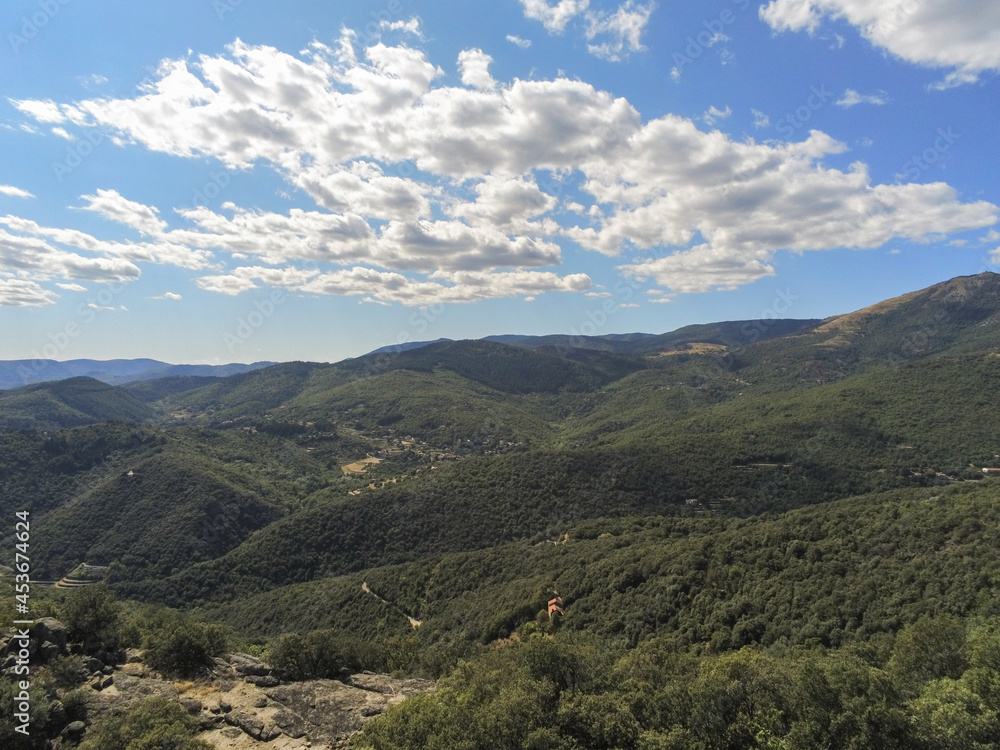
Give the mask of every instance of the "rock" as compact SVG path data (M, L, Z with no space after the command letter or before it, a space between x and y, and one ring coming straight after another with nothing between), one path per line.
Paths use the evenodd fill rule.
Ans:
M241 729L237 727L231 727L220 731L226 737L230 739L236 739L240 737L243 733Z
M267 742L277 738L281 733L277 728L265 725L262 721L251 715L243 712L234 712L226 715L225 719L226 723L239 728L245 733L255 739Z
M255 657L245 654L238 653L229 655L229 662L238 674L245 676L263 676L270 675L273 671L263 661Z
M263 708L269 705L268 700L262 697L254 701L253 706L256 708Z
M374 716L379 715L384 712L384 708L377 706L368 706L361 709L361 715L366 718Z
M204 715L199 717L199 729L202 731L208 731L216 728L220 725L224 723L224 718L220 715Z
M103 674L108 675L113 675L115 671L113 667L109 666L105 666L103 670L102 669Z
M95 657L89 657L84 660L84 665L88 672L92 673L99 672L104 672L105 664Z
M57 646L60 652L65 651L67 645L68 637L67 629L65 625L56 619L46 617L36 621L29 631L32 640L39 643L51 642Z
M144 660L144 653L141 649L129 648L125 650L125 659L126 663L142 663Z
M106 676L101 679L101 690L111 687L114 683L114 676Z
M60 734L60 736L77 743L82 737L86 730L87 726L83 721L74 721L67 725Z
M245 682L264 688L274 687L280 684L280 680L273 675L258 676L253 675L245 677Z
M224 699L219 702L220 709L224 713L228 713L232 711L232 707L230 703Z
M38 657L44 665L52 662L58 657L62 650L58 645L50 641L44 641L38 649Z
M202 703L200 700L193 698L183 698L179 701L188 713L197 714L201 712L203 707Z
M279 727L285 735L293 739L297 739L302 737L309 733L309 727L305 721L298 715L290 711L282 710L277 713L273 718L275 725Z

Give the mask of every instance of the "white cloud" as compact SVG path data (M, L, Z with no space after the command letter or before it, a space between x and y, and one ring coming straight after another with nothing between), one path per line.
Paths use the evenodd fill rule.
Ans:
M769 127L770 125L770 119L768 115L756 109L752 109L751 112L754 117L753 126L758 129Z
M526 18L542 22L550 34L562 33L572 19L581 18L585 21L584 36L590 43L587 48L591 54L609 61L621 61L628 53L642 51L646 48L641 44L641 36L655 7L654 3L638 5L632 0L627 0L611 13L590 10L589 0L561 0L553 6L545 0L520 0ZM516 38L508 36L508 40L512 41Z
M23 279L5 279L0 276L0 306L23 307L38 307L53 304L55 300L55 294L43 288L35 282Z
M57 283L56 286L62 289L67 291L80 292L87 291L86 287L75 283Z
M711 128L717 121L729 118L732 114L732 109L728 106L726 106L725 110L721 110L713 105L702 115L702 121Z
M108 82L108 78L102 75L96 74L90 74L92 75L78 77L78 80L83 87L87 89L98 87Z
M176 293L170 292L165 292L164 294L156 296L150 297L150 299L157 300L163 300L178 301L183 299L182 295Z
M969 0L941 0L922 2L915 0L887 0L880 2L865 0L774 0L760 9L760 17L777 31L802 31L815 32L824 18L842 19L856 27L869 42L908 62L931 67L950 69L945 79L935 87L942 88L973 82L984 72L1000 70L1000 4L993 2L973 2Z
M70 104L19 102L20 111L79 127L100 127L128 143L175 156L217 159L231 168L272 168L314 199L317 207L277 213L225 204L219 212L203 207L158 211L106 189L84 197L88 209L147 235L148 242L107 242L70 229L50 229L12 216L0 221L23 239L52 244L43 267L59 269L58 252L77 252L93 261L170 263L198 271L200 288L228 295L271 284L305 293L350 295L385 302L416 305L587 289L589 278L565 268L560 241L618 257L623 274L651 279L676 293L737 286L773 274L776 252L880 247L897 239L925 241L996 224L999 209L986 201L961 203L955 190L944 183L873 185L863 162L844 170L826 167L823 160L847 147L818 130L798 143L737 142L719 131L703 132L693 120L669 114L646 122L629 102L576 79L495 81L488 73L488 55L470 49L460 63L465 85L445 85L442 71L419 50L376 43L360 52L347 32L335 48L314 44L300 57L236 41L225 54L164 63L159 78L132 99L93 99ZM0 274L24 276L12 255L0 258ZM714 119L731 114L728 108L706 113Z
M586 38L593 42L595 38L608 36L611 40L588 45L588 51L601 58L611 61L620 61L627 53L642 51L646 48L641 44L641 36L655 8L655 4L637 5L632 0L628 0L611 15L588 13L587 18Z
M991 243L995 242L1000 241L1000 232L996 229L992 229L979 239L981 243Z
M381 20L379 24L380 29L388 31L402 31L413 35L423 40L423 35L420 18L414 17L404 21L403 20L395 21Z
M160 218L158 209L125 199L114 189L98 189L96 195L84 195L80 197L88 203L82 210L92 211L112 221L129 226L148 236L155 236L162 235L168 225Z
M884 92L868 95L862 95L852 89L846 89L843 97L834 104L844 108L849 108L861 104L868 104L877 106L881 106L887 104L888 100Z
M9 185L0 185L0 194L5 195L10 197L31 198L35 197L32 193L17 187Z
M458 57L458 62L463 84L479 89L488 90L496 87L496 82L489 73L489 65L494 59L480 49L470 49L461 51Z
M506 40L519 47L523 49L526 49L530 47L532 43L531 40L524 39L516 35L512 35L508 34L506 37Z
M550 33L561 33L570 20L586 11L589 6L589 0L559 0L554 6L550 6L547 0L520 0L524 10L525 17L534 20L540 21Z
M138 278L140 269L132 263L122 258L95 257L81 255L58 247L38 237L19 235L0 229L0 277L30 279L35 281L57 278L112 282L129 281ZM8 218L0 218L0 224L11 224Z

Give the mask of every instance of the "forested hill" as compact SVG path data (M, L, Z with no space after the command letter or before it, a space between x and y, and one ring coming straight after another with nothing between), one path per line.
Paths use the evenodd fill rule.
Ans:
M89 377L76 377L64 380L45 383L0 392L0 430L13 430L34 429L47 430L73 427L112 420L139 422L150 422L158 416L158 411L124 391Z
M265 652L300 676L338 676L341 668L384 667L445 678L437 695L389 712L357 740L361 748L453 747L464 726L497 726L513 747L671 749L955 748L937 737L977 737L976 750L1000 743L1000 660L991 644L1000 630L1000 571L997 567L998 479L983 469L1000 469L1000 413L991 403L1000 386L1000 276L985 274L954 280L824 322L755 321L694 327L674 336L612 339L617 349L586 342L446 341L329 364L292 362L218 379L173 376L118 388L84 377L0 392L0 495L5 506L31 513L32 575L54 581L85 563L107 567L107 585L135 611L163 623L164 604L224 623L245 648ZM506 696L529 712L514 729ZM9 581L0 577L1 611L11 613ZM0 531L0 548L14 548L12 525Z

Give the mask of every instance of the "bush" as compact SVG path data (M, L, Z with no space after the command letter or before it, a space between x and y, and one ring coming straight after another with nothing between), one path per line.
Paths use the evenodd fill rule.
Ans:
M189 675L208 665L210 658L226 651L228 638L225 630L220 624L199 622L172 611L154 613L144 629L143 644L147 663L153 668L165 673L177 675Z
M63 603L61 617L69 632L69 637L73 640L82 642L92 651L102 646L108 651L122 647L123 625L122 607L113 594L104 583L75 589L69 593Z
M144 700L127 711L113 714L92 727L85 741L79 746L79 750L211 750L211 746L193 736L197 730L197 723L179 703L158 697L153 697Z

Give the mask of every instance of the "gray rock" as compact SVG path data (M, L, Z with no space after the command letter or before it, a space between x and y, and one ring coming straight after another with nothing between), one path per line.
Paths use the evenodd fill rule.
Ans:
M260 741L269 742L276 738L281 734L280 730L275 727L265 725L262 721L251 715L243 712L233 712L226 715L225 719L226 723L238 728L248 735Z
M60 734L62 737L75 742L79 740L85 732L87 727L83 721L74 721L67 725Z
M254 701L253 706L256 708L263 708L269 705L268 699L262 697Z
M265 675L261 676L251 675L244 678L247 683L257 685L258 687L267 688L274 687L280 684L280 680L275 675Z
M188 713L195 714L200 713L203 707L202 703L200 700L193 698L183 698L179 701Z
M208 731L216 728L224 723L224 718L220 715L203 715L199 717L199 728L203 731Z
M58 645L50 641L44 641L38 649L37 653L38 657L43 664L48 664L55 660L60 654L62 650Z
M238 674L245 676L265 676L271 674L272 670L261 660L247 654L237 653L228 655L229 662Z
M60 652L65 651L67 645L68 637L67 629L65 625L56 619L47 617L37 620L29 630L32 640L39 643L50 642L54 644L59 648Z

